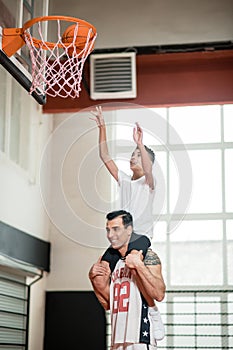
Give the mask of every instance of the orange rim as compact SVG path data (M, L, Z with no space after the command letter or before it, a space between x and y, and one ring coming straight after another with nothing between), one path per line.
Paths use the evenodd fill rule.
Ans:
M36 17L24 23L23 27L22 28L23 35L28 35L24 33L26 32L25 31L36 23L44 21L56 20L60 20L79 23L85 25L91 29L93 30L94 36L90 41L92 41L95 37L97 33L96 29L93 25L88 22L74 17L62 16L44 16L40 17ZM59 44L45 41L43 45L42 40L32 37L32 40L36 48L37 47L41 47L45 50L49 48L53 49L56 44L59 48L61 48L65 46L69 47L70 43Z
M85 25L91 29L92 29L94 36L89 41L90 43L94 42L97 34L94 26L87 22L83 20L74 17L60 16L44 16L40 17L37 17L26 22L25 23L22 28L3 28L2 44L2 48L5 53L8 57L12 56L12 55L25 45L25 36L30 35L25 31L36 23L41 21L60 20L71 22L79 23ZM67 43L59 44L51 42L43 42L43 41L32 36L31 40L32 39L34 46L38 48L41 47L46 50L53 49L56 45L60 48L68 47L71 44Z

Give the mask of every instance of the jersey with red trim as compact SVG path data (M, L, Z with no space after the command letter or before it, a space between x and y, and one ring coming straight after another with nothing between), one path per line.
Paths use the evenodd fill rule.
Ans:
M124 260L120 259L117 263L111 276L110 291L110 308L111 314L112 336L112 345L131 343L142 343L156 345L152 331L152 328L147 303L141 294L135 282L135 278L131 273L130 269L126 266Z

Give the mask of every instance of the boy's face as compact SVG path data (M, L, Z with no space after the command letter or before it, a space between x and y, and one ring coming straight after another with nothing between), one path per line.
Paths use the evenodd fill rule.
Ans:
M141 153L139 149L136 148L132 154L131 156L130 163L130 168L132 171L139 168L142 169Z

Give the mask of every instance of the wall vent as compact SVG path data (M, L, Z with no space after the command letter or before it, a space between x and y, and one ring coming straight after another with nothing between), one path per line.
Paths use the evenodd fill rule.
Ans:
M137 97L136 86L136 52L129 52L127 53L101 54L94 54L90 55L90 96L93 100L102 99L112 99L133 98Z

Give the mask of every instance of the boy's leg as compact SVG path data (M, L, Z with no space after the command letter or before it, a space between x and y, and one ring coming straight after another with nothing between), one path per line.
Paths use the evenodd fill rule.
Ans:
M115 266L117 262L120 258L121 256L118 250L116 250L111 247L109 247L104 253L101 259L102 260L107 261L109 264L109 268L110 266L111 271L113 271Z
M154 336L156 340L161 340L164 338L165 334L165 330L163 322L159 311L156 305L152 307L149 307L149 313L151 317L153 329Z
M128 253L133 250L142 250L142 255L143 253L144 259L148 249L151 245L149 238L143 235L138 235L134 234L134 239L133 240L129 242L128 249ZM114 249L110 246L104 253L101 260L103 260L109 262L109 265L112 272L117 262L120 258L121 256L119 252L119 251ZM136 240L135 238L136 236L137 238Z
M138 251L142 250L142 253L145 259L145 256L149 247L151 246L151 243L148 237L144 235L138 235L138 238L133 240L129 242L128 249L128 253L133 250L138 250Z

